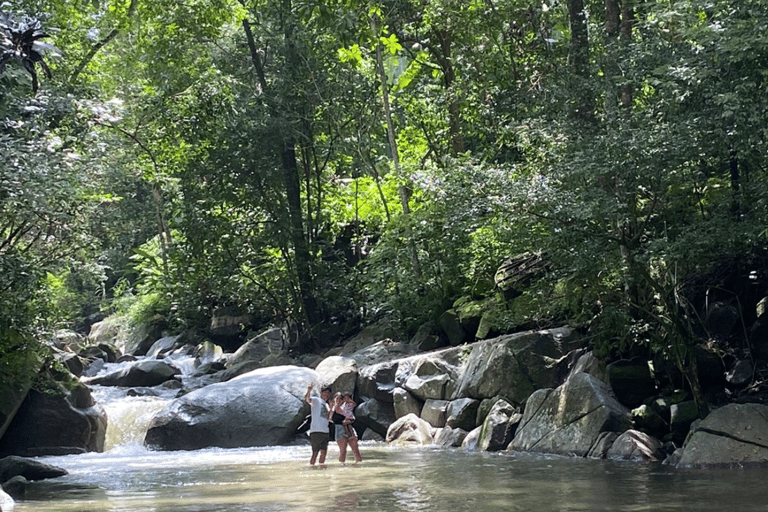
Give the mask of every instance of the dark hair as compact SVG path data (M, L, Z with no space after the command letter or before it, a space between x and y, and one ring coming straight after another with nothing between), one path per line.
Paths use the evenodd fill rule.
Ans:
M326 392L326 391L330 393L332 390L330 386L325 386L321 388L320 393Z

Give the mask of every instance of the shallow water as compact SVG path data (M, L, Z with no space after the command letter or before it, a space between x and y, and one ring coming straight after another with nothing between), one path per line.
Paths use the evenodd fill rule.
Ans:
M71 474L58 479L35 482L28 486L26 500L18 502L15 511L196 511L417 511L421 510L486 512L497 511L723 511L765 511L768 507L768 492L764 482L768 473L762 470L683 471L657 464L628 463L502 453L493 454L431 448L395 448L379 443L363 442L363 463L342 465L335 460L339 451L331 446L326 466L308 466L309 446L301 446L179 452L150 452L138 445L122 445L106 453L40 458L44 462L66 468Z

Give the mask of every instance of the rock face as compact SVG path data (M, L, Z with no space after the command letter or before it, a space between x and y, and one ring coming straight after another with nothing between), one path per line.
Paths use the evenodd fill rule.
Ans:
M309 384L317 385L319 378L316 372L310 369L291 366L280 366L254 370L229 381L204 387L175 400L154 418L146 435L145 444L152 448L162 450L192 450L215 446L224 448L275 445L284 444L289 441L308 412L308 405L302 400Z
M433 433L434 429L425 421L413 414L409 414L392 423L386 433L386 442L393 443L404 445L409 444L425 445L433 443Z
M578 373L573 375L562 385L556 389L541 389L532 394L526 405L524 416L508 449L513 450L569 455L586 456L603 432L623 432L631 426L630 412L617 401L609 387L604 383L588 374Z
M515 405L521 404L537 389L551 387L557 383L557 361L565 356L572 350L579 348L581 344L570 329L563 328L544 331L532 331L510 335L473 344L454 397L467 397L480 400L500 396Z
M72 395L68 397L49 395L32 389L0 442L0 454L28 456L57 455L94 451L103 452L107 421L106 413L100 405L91 405L92 401Z
M730 404L713 411L694 428L683 450L682 457L676 466L681 468L700 467L736 467L768 464L768 406L757 404Z
M43 480L41 479L56 478L68 474L67 470L59 467L53 466L31 459L15 456L11 456L0 459L0 482L5 482L16 476L21 476L30 481Z
M178 369L162 361L156 360L146 359L137 362L115 372L103 376L86 379L86 383L108 386L135 387L152 387L171 379L176 375L181 374Z

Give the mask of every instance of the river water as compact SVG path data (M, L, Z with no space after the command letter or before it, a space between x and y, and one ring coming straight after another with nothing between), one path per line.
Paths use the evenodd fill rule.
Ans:
M526 511L724 511L743 512L768 510L767 470L681 470L655 463L632 463L500 452L490 453L428 447L402 448L371 441L361 442L362 464L339 464L337 447L331 446L325 466L309 466L310 449L308 444L275 447L163 452L145 450L141 443L151 418L167 403L173 391L164 397L128 397L124 389L94 387L94 396L104 405L110 418L105 452L40 458L43 462L68 469L68 476L29 483L25 499L17 501L15 512L66 511L160 512L255 511L437 511L466 512Z

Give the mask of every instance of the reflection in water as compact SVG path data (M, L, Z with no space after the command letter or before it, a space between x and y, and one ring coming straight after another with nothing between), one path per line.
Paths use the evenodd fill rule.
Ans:
M277 447L227 450L213 449L185 452L150 452L139 446L121 446L105 453L40 458L45 462L66 468L71 474L59 479L36 482L29 485L26 501L17 503L16 512L38 511L196 511L398 511L443 510L476 512L507 511L648 511L681 510L718 511L726 509L742 511L766 510L768 495L763 486L764 471L678 471L667 466L513 454L472 453L433 449L401 449L373 443L362 443L366 459L362 464L331 463L313 468L307 464L310 446Z

